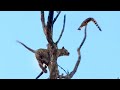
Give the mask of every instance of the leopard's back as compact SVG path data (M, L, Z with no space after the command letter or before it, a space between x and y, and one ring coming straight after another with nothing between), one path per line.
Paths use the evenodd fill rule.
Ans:
M49 58L49 53L47 49L38 49L35 54L37 60L44 59L44 60L48 60Z

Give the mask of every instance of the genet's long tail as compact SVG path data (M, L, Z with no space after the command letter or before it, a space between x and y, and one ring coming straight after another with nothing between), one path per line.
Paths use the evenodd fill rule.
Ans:
M85 26L91 21L97 26L100 31L102 31L100 27L94 18L90 17L86 19L82 22L82 23L78 29L79 30L81 30L82 27Z
M92 18L92 20L100 31L102 31L100 27L96 21Z
M16 41L22 45L30 51L34 53L35 53L35 50L32 49L28 47L23 43L17 40Z

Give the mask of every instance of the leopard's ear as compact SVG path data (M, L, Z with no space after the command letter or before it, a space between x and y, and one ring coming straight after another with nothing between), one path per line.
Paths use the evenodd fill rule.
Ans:
M61 48L64 49L64 46Z

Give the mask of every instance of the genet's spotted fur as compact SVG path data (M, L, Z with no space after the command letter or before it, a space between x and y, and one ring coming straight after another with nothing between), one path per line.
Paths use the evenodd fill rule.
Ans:
M100 31L103 31L101 29L94 18L88 17L90 18L85 19L82 23L78 29L79 30L81 30L82 27L85 26L91 21L97 26Z

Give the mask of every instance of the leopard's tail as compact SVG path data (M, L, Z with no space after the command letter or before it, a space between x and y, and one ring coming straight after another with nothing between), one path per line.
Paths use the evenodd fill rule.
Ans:
M34 53L35 53L35 50L32 49L28 47L23 43L17 40L17 42L24 46L26 48L30 51Z

